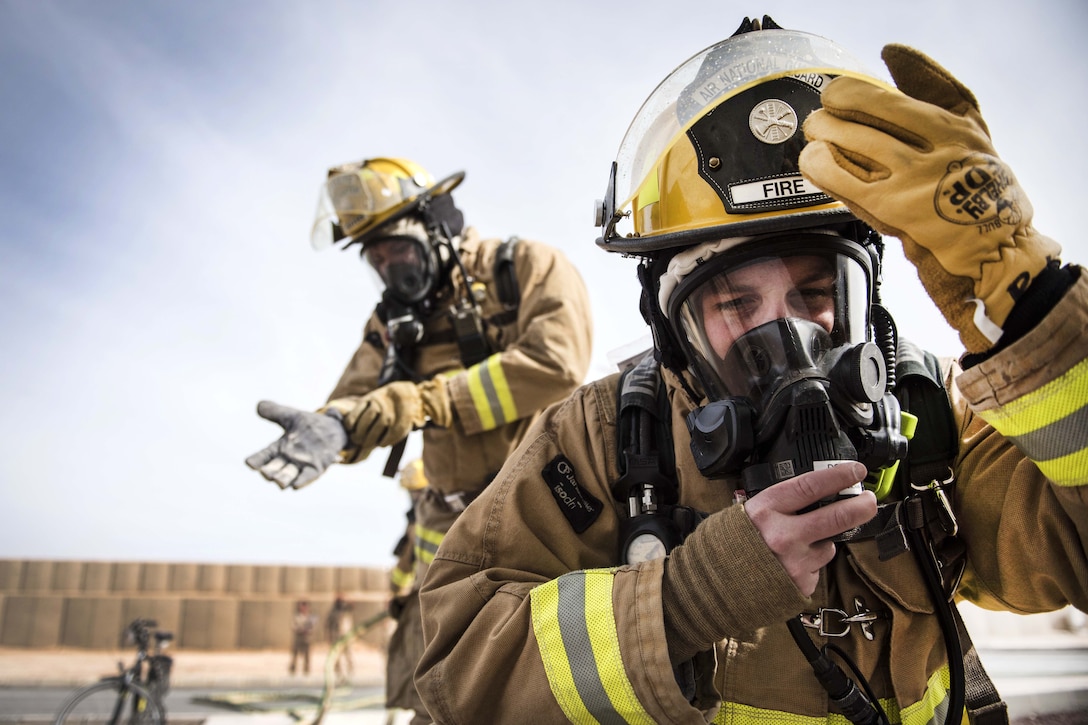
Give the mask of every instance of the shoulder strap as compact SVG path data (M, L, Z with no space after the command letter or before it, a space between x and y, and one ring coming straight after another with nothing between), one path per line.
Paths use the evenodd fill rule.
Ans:
M520 290L515 270L514 259L515 250L520 240L517 236L511 236L499 246L496 252L493 269L493 278L495 282L498 298L508 310L517 308L520 300Z
M669 421L667 400L662 389L660 371L652 353L648 353L636 364L622 373L618 390L617 423L618 466L621 476L614 484L612 490L617 500L626 501L630 486L650 482L668 489L664 494L671 504L676 500L675 464L671 445L661 446L659 441L664 439Z
M945 492L952 493L952 465L958 452L959 436L937 357L900 338L897 352L895 394L904 410L918 417L918 427L910 442L906 465L901 467L900 490L907 505L907 516L912 517L910 503L920 502L913 524L907 526L913 552L926 580L945 639L950 669L950 709L965 707L972 725L996 725L1008 723L1007 708L982 665L958 610L946 594L942 572L954 570L962 573L963 546L956 538L956 523ZM953 588L958 581L957 573L952 582Z
M626 563L645 560L647 556L664 555L678 545L694 530L705 514L679 504L679 493L671 431L671 411L658 364L650 352L645 357L622 375L618 386L617 437L618 467L621 475L610 488L621 514L619 562ZM661 545L651 547L652 555L644 547L645 542L655 540Z
M915 482L947 479L949 469L958 452L959 440L948 394L944 386L940 363L936 357L909 341L900 339L897 350L895 395L903 409L917 417L920 423L909 445L909 464L910 478Z
M516 274L514 257L516 248L520 241L519 237L511 236L498 247L495 254L492 271L492 277L497 297L503 306L502 310L488 318L487 323L501 327L517 321L520 299L520 289Z

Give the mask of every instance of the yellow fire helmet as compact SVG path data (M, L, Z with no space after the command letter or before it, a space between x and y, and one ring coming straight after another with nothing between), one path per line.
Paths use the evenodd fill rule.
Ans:
M378 157L331 167L320 191L317 210L311 233L311 245L318 250L328 248L343 239L348 239L348 245L365 242L369 234L385 224L395 221L418 209L434 197L447 194L460 184L464 177L464 172L458 172L437 183L431 175L419 165L407 159L387 157Z
M694 55L665 78L642 105L620 145L603 202L598 201L596 225L602 228L597 244L608 251L639 254L689 246L713 239L753 236L853 219L846 207L810 185L799 173L797 161L805 140L800 127L810 113L820 107L820 91L834 76L847 75L891 87L864 69L860 62L829 40L813 34L780 28L767 16L762 23L746 18L734 35Z
M423 464L422 459L414 459L403 466L400 472L399 479L400 486L408 491L416 491L421 490L426 487L428 483L424 473Z

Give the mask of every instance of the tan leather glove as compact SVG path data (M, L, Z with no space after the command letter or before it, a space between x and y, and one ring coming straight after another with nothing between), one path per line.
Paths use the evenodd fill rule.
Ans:
M884 234L901 238L907 258L914 264L927 291L970 353L984 352L996 343L1016 299L1062 250L1056 242L1036 232L1031 224L1033 208L1009 167L997 157L974 95L936 62L912 48L896 44L885 46L881 55L901 93L850 77L835 78L822 93L823 108L810 115L803 126L808 142L800 157L801 173L823 191L846 204L856 216Z
M345 452L346 462L364 460L375 448L392 446L402 440L415 428L424 426L428 420L441 427L450 427L453 422L453 414L444 380L440 378L417 383L406 381L391 382L358 399L333 400L325 407L339 410L343 414L345 427L354 449Z

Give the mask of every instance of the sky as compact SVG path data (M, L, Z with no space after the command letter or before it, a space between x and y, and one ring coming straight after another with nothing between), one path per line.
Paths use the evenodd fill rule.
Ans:
M376 155L416 160L438 178L464 169L466 178L453 197L483 236L537 238L566 252L590 287L596 333L590 380L613 371L609 353L644 339L634 261L598 249L592 211L626 127L655 85L687 58L731 34L746 13L734 3L552 0L546 3L501 3L482 0L396 2L317 0L0 0L0 557L387 567L404 526L408 495L382 473L386 456L335 468L303 491L283 491L243 465L244 458L277 438L281 429L254 414L262 398L310 410L323 403L356 346L379 293L356 254L311 249L308 239L320 185L329 166ZM1083 39L1088 28L1088 6L1079 0L866 3L764 1L746 11L834 39L882 75L879 50L887 42L907 43L937 59L977 94L999 154L1011 165L1034 204L1036 228L1063 244L1066 261L1086 261L1088 244L1077 232L1086 154ZM894 239L889 241L883 294L902 334L940 354L957 355L960 344L926 296Z

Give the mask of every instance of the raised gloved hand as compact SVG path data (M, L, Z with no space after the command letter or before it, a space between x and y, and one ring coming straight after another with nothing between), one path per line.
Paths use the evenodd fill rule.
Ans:
M353 460L364 460L375 448L392 446L406 437L414 428L424 426L428 420L441 427L450 427L453 422L452 409L443 379L434 379L419 383L404 381L392 382L374 390L361 398L330 401L327 408L339 410L343 414L345 427L355 450L350 453Z
M322 414L293 408L270 401L261 401L257 407L258 415L283 427L284 435L265 448L247 458L246 464L283 489L290 487L297 489L304 487L316 479L331 465L340 460L340 452L349 444L341 413L331 409Z
M1009 167L997 156L973 94L933 60L908 46L886 45L881 55L902 94L861 80L842 76L829 83L822 94L823 108L810 115L803 126L808 142L799 159L802 174L823 191L846 204L856 216L884 234L901 238L907 258L914 264L927 291L971 354L986 351L996 343L1013 305L1030 283L1062 251L1056 242L1036 232L1031 224L1033 209Z

